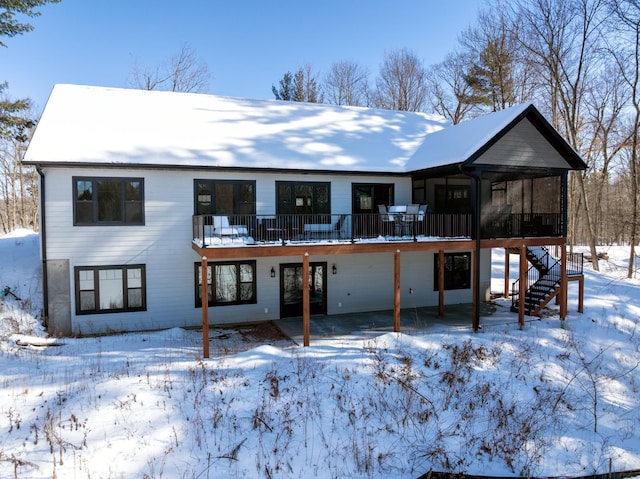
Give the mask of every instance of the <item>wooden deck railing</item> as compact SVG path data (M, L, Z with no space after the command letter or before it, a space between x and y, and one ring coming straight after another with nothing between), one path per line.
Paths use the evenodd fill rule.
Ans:
M257 244L285 244L294 242L347 241L353 242L373 240L417 241L421 238L431 237L444 238L472 238L472 218L470 214L450 214L429 213L415 215L343 214L293 215L193 215L193 240L205 246L212 246L232 243ZM511 214L484 222L481 229L481 238L541 237L561 235L560 215L554 214L531 215Z
M522 214L502 214L488 215L482 219L481 238L505 238L528 237L557 237L562 235L562 218L560 214L556 213L526 213Z
M285 244L289 242L346 241L354 242L375 239L416 241L421 237L431 236L440 237L471 237L471 215L430 214L409 216L403 215L382 217L378 214L323 214L319 215L193 215L193 237L196 242L208 246L229 243L260 243Z

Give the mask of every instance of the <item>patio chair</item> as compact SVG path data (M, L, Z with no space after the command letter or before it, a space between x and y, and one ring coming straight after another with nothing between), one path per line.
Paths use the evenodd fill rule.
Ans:
M415 223L418 219L420 204L408 204L406 210L406 212L403 217L403 234L413 234L414 230Z
M393 231L394 215L390 214L387 209L387 205L378 205L379 214L382 224L382 229L383 235L386 235Z
M423 235L427 234L427 230L426 223L425 219L428 212L428 208L429 208L427 204L423 204L419 206L418 214L416 218L416 225L417 229L416 234L420 234Z

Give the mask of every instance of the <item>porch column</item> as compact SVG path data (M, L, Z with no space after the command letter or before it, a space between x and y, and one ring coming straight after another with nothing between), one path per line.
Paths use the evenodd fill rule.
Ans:
M444 250L439 250L438 255L438 315L442 318L444 315L444 279L445 275L444 254Z
M527 259L526 254L527 248L525 244L520 247L519 264L519 295L518 322L521 328L524 327L525 301L526 292L528 287L527 266Z
M578 307L578 311L579 313L583 313L584 305L584 276L579 277L579 290Z
M201 289L202 317L203 343L203 358L209 358L209 332L208 309L208 259L206 256L202 256L201 261L201 271L202 285Z
M509 289L509 277L510 271L509 273L510 261L510 254L507 248L505 248L505 253L504 276L504 292L503 296L505 299L509 299L510 292Z
M476 247L474 251L473 258L473 283L472 306L472 328L474 332L478 332L480 324L479 291L479 265L480 249Z
M567 317L568 300L568 284L567 269L566 265L567 259L566 243L561 244L561 267L560 282L561 280L560 289L560 319L563 320Z
M310 302L309 279L309 255L307 251L303 257L303 282L302 286L303 292L303 344L305 347L310 345Z
M400 332L400 250L396 250L394 257L394 332Z

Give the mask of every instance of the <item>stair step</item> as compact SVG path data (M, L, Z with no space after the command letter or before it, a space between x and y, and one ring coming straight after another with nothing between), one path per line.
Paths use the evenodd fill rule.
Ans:
M553 257L545 247L527 247L526 254L527 259L531 265L530 272L534 267L538 272L538 279L531 283L523 297L525 313L530 314L535 311L538 311L542 304L546 304L557 291L560 285L560 281L556 274L549 274L559 264L559 260ZM512 302L511 311L515 312L519 312L519 300L514 295L514 301ZM515 253L520 253L519 248L510 248L509 251Z

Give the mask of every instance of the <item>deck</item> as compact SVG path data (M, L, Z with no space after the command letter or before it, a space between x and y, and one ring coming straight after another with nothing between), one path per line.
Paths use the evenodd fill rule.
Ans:
M192 218L194 244L201 248L251 246L259 245L282 246L298 244L321 243L419 242L449 239L473 239L473 227L472 214L450 214L429 213L416 215L344 214L294 215L197 215ZM561 237L562 230L558 214L510 214L484 218L481 227L481 239L491 239Z

